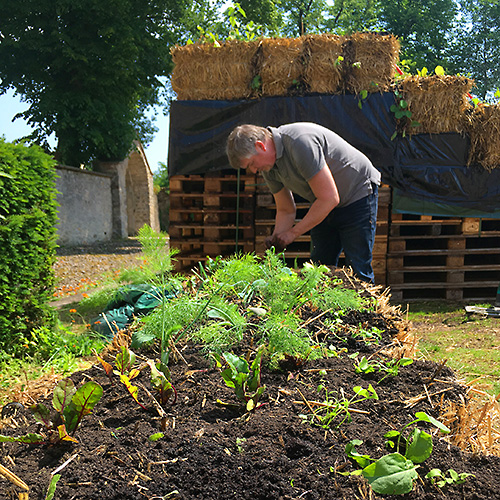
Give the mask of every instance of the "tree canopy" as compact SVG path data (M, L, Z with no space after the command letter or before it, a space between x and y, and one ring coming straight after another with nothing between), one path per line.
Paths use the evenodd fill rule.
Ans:
M169 48L176 40L175 28L187 8L187 0L82 0L75 2L64 0L24 0L20 2L3 2L0 12L0 94L12 86L30 106L22 115L35 128L33 139L41 142L54 131L58 139L57 156L62 163L77 165L96 159L105 161L122 160L129 153L133 140L137 138L147 141L154 129L143 113L148 107L157 103L163 86L158 77L170 74L172 67Z

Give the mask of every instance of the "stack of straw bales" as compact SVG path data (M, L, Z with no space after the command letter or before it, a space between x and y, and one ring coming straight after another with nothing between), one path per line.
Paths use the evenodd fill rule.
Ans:
M210 43L200 43L174 47L171 52L175 66L172 77L172 86L180 100L218 99L225 100L242 99L261 96L284 96L310 92L335 94L346 91L358 93L362 90L386 92L392 81L399 55L399 41L392 35L384 35L373 33L358 33L346 38L332 34L308 35L297 38L264 38L258 41L247 42L232 40L216 46ZM256 89L254 84L256 76L260 77L260 88Z
M480 164L489 171L500 166L500 107L483 105L475 108L470 103L470 94L473 84L473 80L460 76L409 76L396 83L394 77L400 49L399 41L393 35L377 33L356 33L345 37L332 34L308 35L298 38L265 38L249 42L233 40L216 45L209 43L199 43L173 47L172 54L174 65L172 87L180 100L233 100L272 96L291 96L311 93L330 94L373 92L386 92L396 89L407 102L412 118L399 120L398 129L408 134L426 133L435 134L451 132L468 133L471 138L469 164Z

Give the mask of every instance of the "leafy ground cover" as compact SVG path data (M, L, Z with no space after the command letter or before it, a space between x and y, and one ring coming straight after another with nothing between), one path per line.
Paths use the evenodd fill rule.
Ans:
M180 283L190 300L168 301L146 320L134 324L128 335L116 335L113 345L100 355L104 361L70 376L75 388L91 382L102 387L102 396L65 439L56 418L50 418L52 429L61 438L46 444L29 444L13 440L31 434L43 435L44 424L34 420L29 409L13 405L5 409L2 430L1 463L29 487L29 498L45 499L51 483L55 499L196 499L227 498L296 499L378 498L380 492L406 492L405 499L456 498L500 498L500 457L473 452L463 451L454 445L464 433L453 405L461 407L469 400L468 388L459 382L450 367L429 361L397 362L412 356L416 341L399 311L373 299L373 292L342 272L307 267L299 276L282 266L274 255L262 264L235 260L230 264L219 261ZM1 478L0 499L18 498L21 487ZM489 438L495 445L499 437L491 424ZM46 408L52 408L52 393L42 400ZM136 359L125 348L131 340ZM477 420L471 439L479 439ZM440 431L441 422L451 430L450 435ZM163 287L171 282L155 281Z

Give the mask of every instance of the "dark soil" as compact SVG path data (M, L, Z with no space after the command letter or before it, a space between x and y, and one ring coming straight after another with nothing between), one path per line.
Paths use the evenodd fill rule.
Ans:
M308 361L301 366L290 362L284 371L270 371L263 365L262 382L266 388L259 408L249 415L223 381L219 369L210 365L197 346L187 345L181 349L182 358L171 365L172 379L177 391L177 400L167 402L163 419L145 388L151 389L146 368L134 382L139 388L139 400L148 410L137 405L116 376L112 385L100 365L71 376L76 385L93 379L103 386L104 395L92 413L84 418L75 435L78 443L51 446L4 443L0 453L0 462L27 483L31 500L44 500L53 472L61 475L54 498L59 500L204 499L265 500L378 499L362 477L339 474L358 469L344 453L345 445L354 438L363 440L359 452L378 458L385 454L383 434L392 429L399 429L413 420L416 411L424 411L438 419L440 401L459 401L466 391L456 381L452 371L445 367L431 383L438 365L420 360L400 369L398 376L385 378L380 384L381 374L357 375L348 355L357 352L371 353L375 350L357 338L331 338L338 350L344 349L340 356L317 361ZM449 444L444 437L425 424L426 431L433 432L434 452L418 469L420 477L406 499L462 499L473 500L500 499L500 457L468 454ZM347 398L353 397L353 386L367 387L372 383L380 399L356 404L354 408L365 413L351 413L352 421L334 420L330 432L310 423L310 411L303 401L324 401L324 394L317 391L319 384L327 386L332 397L343 391ZM464 484L448 486L440 490L423 477L432 468L472 473ZM19 435L38 430L27 410L22 410L17 416L4 420L2 434ZM388 343L395 325L379 315L352 313L344 322L374 324L385 331L383 342ZM0 477L0 500L18 498L19 488ZM154 442L148 437L163 430L164 437ZM158 354L140 353L149 358ZM411 401L420 396L418 403L412 405ZM217 401L233 404L224 406Z

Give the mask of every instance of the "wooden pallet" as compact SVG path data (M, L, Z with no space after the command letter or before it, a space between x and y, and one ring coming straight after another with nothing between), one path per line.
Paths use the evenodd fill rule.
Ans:
M387 259L387 285L391 288L393 300L398 302L416 300L483 301L494 300L500 277L500 221L471 218L441 218L437 217L394 214L391 223Z

